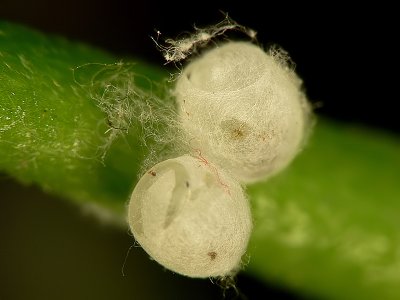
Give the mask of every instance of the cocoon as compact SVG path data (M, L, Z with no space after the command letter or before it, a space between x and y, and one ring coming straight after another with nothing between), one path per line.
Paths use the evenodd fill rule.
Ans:
M279 55L268 54L256 45L245 42L227 42L221 46L213 48L186 66L177 81L174 93L176 97L182 127L192 148L201 150L207 158L224 168L240 181L246 183L253 182L267 177L287 166L301 147L308 128L309 106L301 88L301 81L294 72Z
M128 209L128 221L132 232L139 243L150 256L165 267L177 273L193 277L210 277L231 275L239 268L241 259L246 249L252 226L249 204L239 183L232 179L223 171L217 169L201 156L197 157L186 155L167 160L156 165L141 178L132 193Z

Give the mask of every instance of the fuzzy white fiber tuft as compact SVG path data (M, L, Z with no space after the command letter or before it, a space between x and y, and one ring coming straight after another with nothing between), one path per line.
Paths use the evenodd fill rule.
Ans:
M240 269L241 258L246 250L252 227L251 216L249 204L240 184L227 175L223 170L218 169L200 155L196 157L185 155L177 158L164 161L156 165L143 176L133 191L129 205L129 213L128 220L132 231L139 244L158 262L167 268L180 274L192 277L212 277L232 275Z
M301 88L301 81L289 66L282 51L273 50L267 53L254 44L246 42L228 42L210 50L186 66L177 81L175 91L181 124L192 149L199 149L211 161L222 167L241 182L248 183L267 178L287 166L301 148L308 131L310 107Z

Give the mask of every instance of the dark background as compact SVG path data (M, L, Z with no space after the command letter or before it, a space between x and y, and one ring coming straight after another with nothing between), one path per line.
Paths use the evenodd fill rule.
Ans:
M395 43L398 36L393 8L385 6L383 2L353 6L337 2L308 5L304 3L293 6L286 2L270 1L244 1L239 4L218 2L194 1L181 3L172 1L163 2L118 0L110 1L80 0L60 1L40 0L34 1L0 0L0 18L25 24L48 33L53 33L101 47L119 56L137 56L161 67L165 63L150 38L159 29L165 37L174 37L183 31L190 31L195 23L199 27L215 23L224 18L220 11L228 12L235 21L258 31L258 41L263 45L278 44L289 52L304 83L309 98L318 105L317 114L335 119L381 129L398 134L400 130L397 105L399 84ZM163 270L153 262L138 247L132 250L126 265L127 276L123 277L120 271L127 250L132 243L132 239L126 232L102 226L90 218L83 218L77 208L43 194L38 189L19 186L4 175L0 179L0 235L0 299L142 299L222 299L222 289L206 280L190 280ZM238 287L248 299L299 299L292 292L265 285L246 275L239 275Z

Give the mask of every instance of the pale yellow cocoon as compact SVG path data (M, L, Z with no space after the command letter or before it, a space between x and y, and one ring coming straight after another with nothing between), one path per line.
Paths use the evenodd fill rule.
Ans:
M241 257L245 253L252 227L250 208L242 188L239 183L232 179L222 170L216 168L202 157L184 156L164 161L156 165L145 174L140 180L133 191L129 205L128 221L135 238L150 256L165 267L177 273L192 277L210 277L230 275L240 267Z
M254 44L243 42L229 42L212 49L186 66L177 81L175 91L182 126L192 149L198 149L209 159L222 167L243 183L247 183L263 179L279 171L289 164L301 147L308 128L310 108L301 89L301 81L280 57L268 54Z

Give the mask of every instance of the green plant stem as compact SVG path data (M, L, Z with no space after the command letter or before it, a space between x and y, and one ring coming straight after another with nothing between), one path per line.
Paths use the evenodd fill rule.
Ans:
M252 201L255 220L255 227L250 246L251 257L250 270L261 277L270 278L310 294L323 295L325 299L400 299L400 219L398 215L400 208L400 154L400 141L392 136L370 129L319 120L309 145L288 170L267 182L254 185L248 189Z
M77 43L72 43L60 38L48 38L39 33L4 22L0 22L0 169L23 182L37 184L47 191L75 201L92 205L96 204L121 217L126 213L124 205L135 181L146 150L141 147L133 131L129 138L116 140L103 162L101 156L102 147L107 137L106 133L109 128L105 121L106 117L92 97L93 90L91 86L80 84L91 81L93 74L93 68L79 68L79 83L75 77L74 69L91 63L102 64L112 64L120 62L108 54ZM135 66L135 72L154 80L160 80L166 75L162 72L142 63Z
M400 201L400 154L400 143L397 138L383 133L325 120L319 120L309 145L286 171L266 182L248 187L254 215L254 231L249 248L251 258L247 271L264 279L288 286L302 293L318 296L324 299L400 299ZM126 201L137 180L138 171L148 151L139 143L135 129L126 138L119 137L110 147L103 162L99 155L108 127L105 114L92 98L93 89L79 82L90 82L94 72L82 68L78 83L72 69L90 63L111 64L119 62L108 54L84 45L69 42L59 38L49 37L22 27L0 21L0 170L22 182L41 186L46 191L85 205L94 206L124 222ZM165 74L160 70L137 61L135 72L160 83Z

